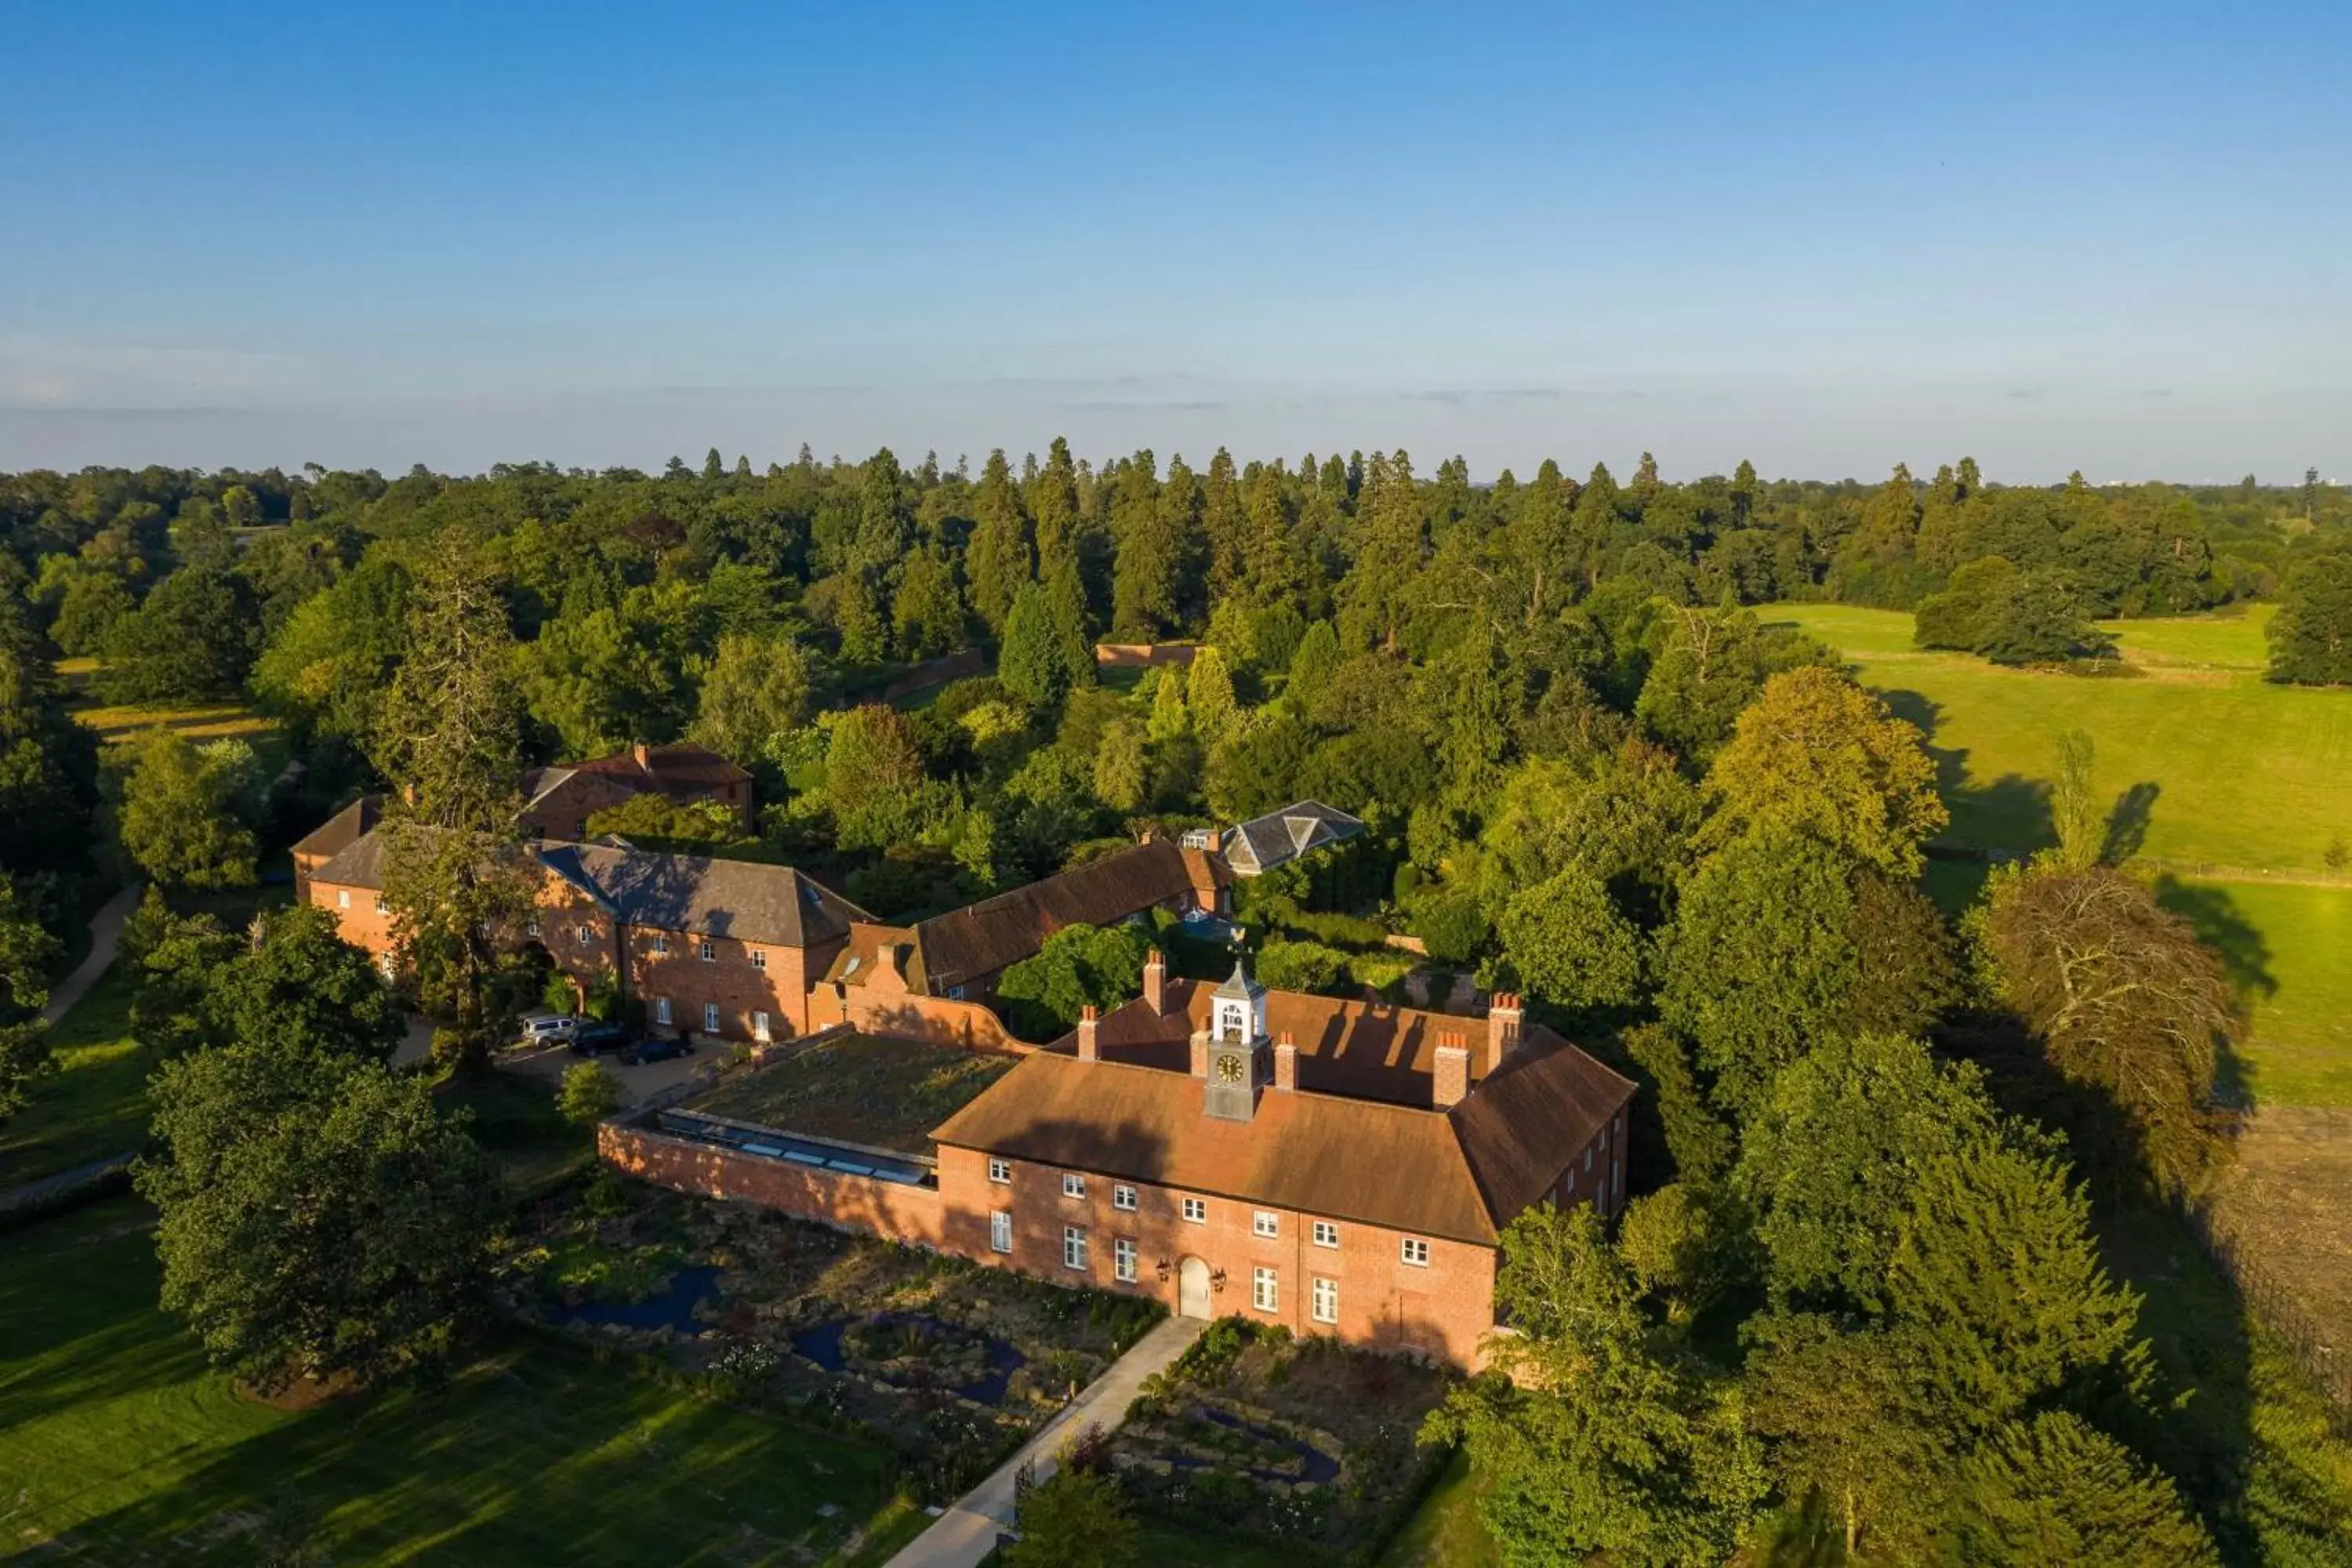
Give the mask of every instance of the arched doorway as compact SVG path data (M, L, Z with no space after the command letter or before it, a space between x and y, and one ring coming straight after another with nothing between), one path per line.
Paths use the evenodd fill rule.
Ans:
M1211 1316L1211 1286L1210 1270L1205 1261L1197 1257L1185 1257L1181 1263L1179 1272L1179 1294L1178 1313L1180 1317L1205 1320Z

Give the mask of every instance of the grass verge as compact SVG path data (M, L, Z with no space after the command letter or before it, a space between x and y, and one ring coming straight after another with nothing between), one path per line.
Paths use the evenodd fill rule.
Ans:
M84 1209L0 1241L0 1331L11 1352L0 1369L0 1475L8 1479L0 1552L43 1549L114 1564L248 1563L274 1556L354 1564L427 1560L448 1563L699 1564L868 1560L922 1517L890 1495L878 1452L861 1443L656 1387L581 1359L505 1343L464 1367L437 1393L402 1388L299 1410L252 1403L207 1366L198 1346L155 1308L158 1273L148 1235L151 1212L127 1197Z

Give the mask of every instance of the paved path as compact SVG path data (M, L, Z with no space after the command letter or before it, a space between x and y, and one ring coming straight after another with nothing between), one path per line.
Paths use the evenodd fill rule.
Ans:
M91 943L89 952L77 968L52 989L49 1000L41 1012L44 1022L53 1026L78 1003L115 959L125 921L139 904L143 889L135 884L118 892L96 911L89 922Z
M1091 1423L1117 1428L1145 1379L1171 1364L1207 1326L1205 1321L1172 1318L1163 1321L1067 1405L1002 1468L950 1508L927 1531L891 1558L886 1568L975 1568L994 1547L999 1531L1011 1528L1014 1519L1015 1479L1024 1466L1033 1466L1034 1479L1043 1481L1057 1468L1060 1448Z
M109 1156L54 1175L0 1191L0 1215L18 1208L39 1204L56 1195L96 1182L116 1171L128 1168L136 1156L127 1152Z

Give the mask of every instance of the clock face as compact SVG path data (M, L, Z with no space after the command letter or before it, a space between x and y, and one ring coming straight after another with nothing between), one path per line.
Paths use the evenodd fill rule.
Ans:
M1227 1055L1220 1058L1216 1068L1217 1075L1221 1081L1231 1084L1240 1082L1244 1079L1246 1069L1243 1061L1238 1056Z

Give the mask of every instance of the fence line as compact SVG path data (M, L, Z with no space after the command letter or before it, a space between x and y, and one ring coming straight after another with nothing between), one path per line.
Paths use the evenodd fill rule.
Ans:
M2352 1439L2352 1357L2336 1344L2337 1334L2311 1311L2301 1300L2214 1221L2207 1205L2188 1205L2188 1215L2193 1228L2234 1284L2252 1318L2286 1346L2292 1359L2330 1399L2329 1425L2336 1436Z

